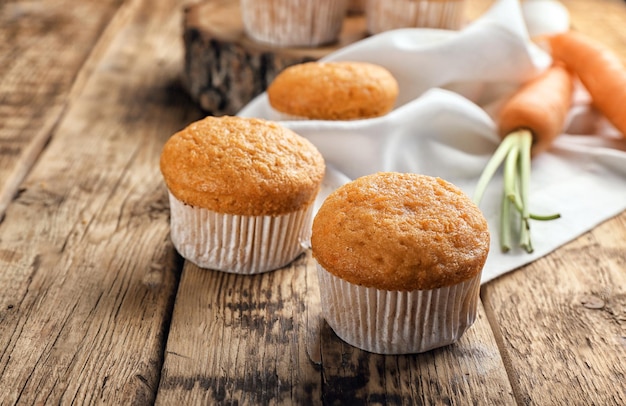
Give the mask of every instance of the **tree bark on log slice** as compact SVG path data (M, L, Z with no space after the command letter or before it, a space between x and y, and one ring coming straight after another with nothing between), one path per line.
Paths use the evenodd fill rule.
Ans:
M365 18L361 15L346 15L338 43L327 46L314 48L285 48L273 47L256 42L245 34L238 0L211 0L188 6L185 10L184 25L184 38L185 55L183 77L183 84L192 98L203 110L213 115L234 115L256 96L263 92L279 72L285 68L294 64L316 60L344 46L366 37Z

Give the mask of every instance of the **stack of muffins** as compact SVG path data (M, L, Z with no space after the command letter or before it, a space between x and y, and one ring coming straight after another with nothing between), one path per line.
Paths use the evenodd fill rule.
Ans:
M192 124L170 137L162 150L160 167L169 195L171 218L171 240L181 256L203 268L246 275L263 273L286 266L310 246L318 271L323 316L337 335L347 343L367 351L384 354L419 353L450 344L458 340L475 320L481 274L489 249L489 234L484 216L467 195L446 180L418 174L390 172L373 173L351 181L330 193L314 216L313 209L325 172L325 161L314 145L282 124L281 120L363 120L384 116L393 110L400 89L391 71L375 64L347 60L343 62L313 62L294 65L282 71L268 88L268 99L276 120L237 117L207 117ZM314 14L330 17L336 13L346 13L346 0L299 1L277 0L242 0L248 27L260 41L276 41L275 37L297 39L298 44L313 45L329 41L338 33L337 21L309 31L314 37L295 35L296 22L261 32L274 19L285 20L286 10L310 16L310 7L319 7ZM377 1L367 0L366 11Z
M161 170L169 192L171 216L171 238L180 255L201 267L248 275L270 271L287 265L310 245L318 270L323 315L336 334L347 343L367 351L384 354L419 353L450 344L458 340L475 320L481 274L489 249L489 234L485 218L467 195L445 180L418 174L388 172L376 173L353 180L331 193L324 201L314 218L312 210L325 172L325 162L315 146L277 121L238 117L206 117L175 134L166 142L161 155ZM398 91L397 83L390 72L378 66L359 62L313 62L287 68L268 91L274 107L290 117L320 120L357 120L383 116L392 110ZM297 97L285 91L296 84L310 92L295 90ZM320 76L326 76L324 88L312 89Z

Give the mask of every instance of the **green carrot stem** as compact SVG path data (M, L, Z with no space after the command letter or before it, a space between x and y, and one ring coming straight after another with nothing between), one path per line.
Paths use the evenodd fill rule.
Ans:
M511 250L512 230L513 222L519 220L518 234L520 246L530 253L534 250L530 236L530 220L550 220L560 218L560 214L542 215L531 214L529 210L529 200L531 165L532 133L526 129L521 129L507 135L496 150L484 169L478 182L474 195L474 202L479 205L488 184L500 166L503 165L503 193L500 210L500 245L503 252ZM519 212L519 216L514 212L512 208Z
M529 253L533 251L533 248L530 235L529 193L530 188L531 158L532 133L528 130L521 130L518 134L520 150L518 164L519 175L518 179L519 183L522 209L521 213L522 217L522 222L520 232L520 245Z
M522 219L529 220L529 193L530 187L531 165L531 158L532 136L531 132L528 130L521 130L518 134L519 139L520 155L519 157L520 173L519 179L520 183L520 192L522 204Z
M516 133L510 135L514 141L509 150L509 152L504 162L504 168L503 172L505 197L511 200L516 206L521 205L517 198L516 188L517 162L520 150L519 147L519 138Z
M522 219L522 222L520 232L520 246L525 249L528 253L532 253L534 250L530 237L530 225L528 219Z
M530 219L541 221L548 221L560 218L562 216L558 213L549 215L538 215L530 213L529 216Z
M500 223L500 245L502 252L508 252L511 248L511 217L510 208L512 204L509 199L508 200L505 195L501 200Z
M502 163L509 153L511 146L517 142L516 138L512 133L504 138L486 165L479 179L474 195L474 203L478 205L482 199L484 193L488 184Z

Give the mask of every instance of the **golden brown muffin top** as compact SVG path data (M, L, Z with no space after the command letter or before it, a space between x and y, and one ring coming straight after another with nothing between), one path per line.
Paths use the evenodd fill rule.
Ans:
M322 205L314 219L311 240L313 255L322 267L336 276L354 284L386 290L399 291L424 290L453 285L469 279L481 271L488 255L490 238L485 218L477 206L459 189L445 180L424 175L381 172L356 179L331 193Z
M273 122L257 119L237 117L214 117L210 116L191 124L171 137L166 143L161 153L160 166L166 185L172 194L181 201L192 206L206 208L220 213L252 216L263 215L280 215L298 210L313 202L319 190L325 169L324 159L314 145L294 132Z
M277 75L266 91L271 105L277 111L287 114L321 120L347 120L369 118L381 116L392 110L399 92L398 83L389 71L378 65L362 62L310 62L290 66Z

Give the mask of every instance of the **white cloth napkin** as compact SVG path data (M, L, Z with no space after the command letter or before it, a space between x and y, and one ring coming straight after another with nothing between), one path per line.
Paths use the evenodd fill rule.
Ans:
M283 121L284 125L311 140L325 157L330 170L325 183L327 191L350 179L378 171L405 171L437 176L452 182L471 196L480 174L499 142L492 114L500 103L521 83L538 74L550 64L550 57L529 40L533 34L568 29L569 17L565 8L555 0L533 0L522 9L518 0L498 0L485 14L460 31L425 29L405 29L390 31L362 40L328 55L325 60L356 60L377 63L389 69L399 82L400 92L396 108L386 116L374 119L350 121ZM561 213L560 219L547 222L535 221L531 223L531 235L535 250L531 255L518 248L504 254L500 251L498 231L502 179L500 172L491 182L480 206L488 220L493 243L481 278L484 283L545 255L604 221L626 209L626 142L618 137L614 129L588 107L588 98L583 88L578 88L576 107L572 108L566 131L554 144L551 150L533 159L530 198L531 212L539 214ZM263 93L240 111L240 116L276 119Z

